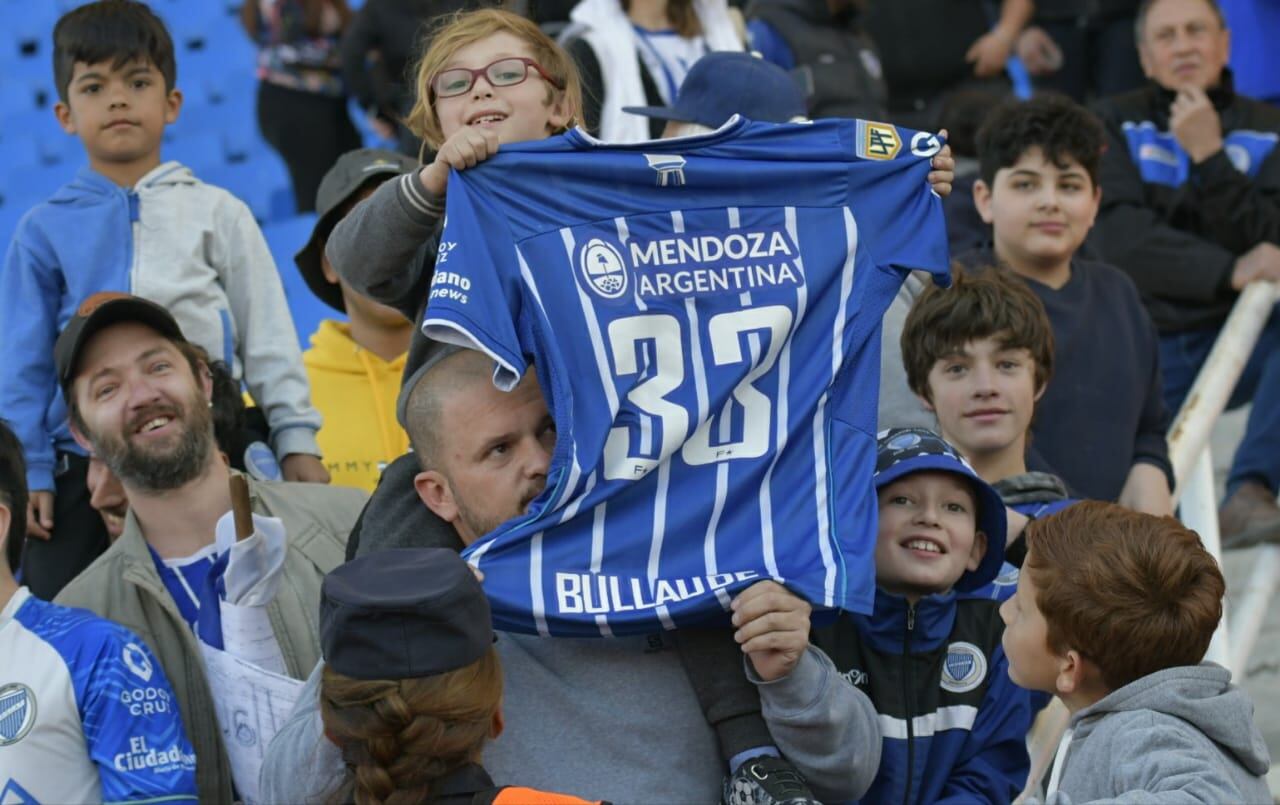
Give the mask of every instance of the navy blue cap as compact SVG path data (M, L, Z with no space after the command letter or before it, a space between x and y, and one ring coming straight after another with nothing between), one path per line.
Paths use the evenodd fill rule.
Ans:
M407 548L378 551L344 564L327 575L322 583L320 614L320 639L322 654L327 664L340 674L357 679L403 679L437 675L468 666L481 658L494 642L489 603L478 580L458 553L446 548Z
M672 107L624 107L623 112L672 121L694 123L711 128L719 128L735 114L757 121L783 123L806 114L805 98L799 86L785 70L763 59L744 52L720 51L705 55L691 67L678 91L675 103Z
M878 489L908 474L924 471L939 471L952 473L968 479L974 490L978 508L977 527L987 538L986 554L976 569L965 574L955 585L955 589L968 592L979 588L997 578L1004 560L1007 525L1005 505L999 494L983 480L951 445L931 430L920 428L894 428L879 432L877 439L877 456L874 485Z

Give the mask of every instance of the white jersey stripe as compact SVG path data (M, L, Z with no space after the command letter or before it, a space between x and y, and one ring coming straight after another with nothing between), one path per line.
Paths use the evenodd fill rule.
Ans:
M648 571L648 576L652 593L660 568L660 556L665 534L666 506L672 457L670 456L660 462L657 475L657 488L655 494L654 517ZM668 607L661 605L655 609L665 629L670 630L675 629L675 625L670 616Z
M707 576L712 576L718 573L718 564L716 556L716 543L715 538L720 518L722 514L728 490L728 462L720 462L716 469L716 487L713 508L709 521L704 543L704 562ZM727 610L730 604L730 600L726 591L721 589L716 591L717 597L723 607Z
M539 636L546 637L550 635L545 615L546 607L543 588L542 569L542 549L543 531L533 535L530 544L530 568L531 608Z
M946 730L957 729L970 730L975 722L978 708L968 705L953 705L939 708L934 712L914 717L911 721L911 734L917 738L929 737ZM908 737L907 721L880 713L879 717L883 738L905 741Z
M792 338L802 322L807 310L807 285L801 284L797 289L795 316L784 346L779 355L777 366L778 388L775 404L775 441L774 452L760 486L759 497L763 554L765 565L772 578L780 583L785 580L778 570L774 541L771 484L774 470L788 443L790 364ZM788 234L794 243L799 244L795 207L786 207L785 212L785 223ZM802 259L798 253L795 260L796 269L804 276Z
M612 371L605 352L603 339L598 319L595 313L594 305L579 285L575 282L578 299L584 315L590 337L603 391L609 406L609 421L615 421L620 408L618 396L612 380ZM575 241L571 229L566 227L560 230L566 250L567 258L572 265Z
M560 497L552 504L555 509L562 507L575 493L577 484L581 476L581 462L577 453L578 445L576 440L570 440L574 451L568 480L562 487ZM522 253L518 248L516 252L521 274L525 284L529 290L540 312L543 321L549 321L548 315L533 275Z
M629 226L626 221L625 217L620 216L615 219L616 229L619 241L625 250L630 239ZM637 310L643 312L648 310L648 307L641 297L638 284L633 284L633 300Z

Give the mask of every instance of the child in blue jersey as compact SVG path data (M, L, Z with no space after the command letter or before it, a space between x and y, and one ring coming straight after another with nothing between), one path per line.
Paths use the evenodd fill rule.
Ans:
M939 433L969 461L978 475L993 486L1011 510L1005 560L1020 568L1027 549L1020 537L1025 521L1053 513L1073 503L1062 480L1048 472L1028 472L1026 457L1036 404L1044 393L1053 372L1054 355L1053 331L1042 303L1026 285L1004 269L990 268L977 274L956 268L951 289L928 288L915 302L905 321L901 343L908 384L927 409L937 415Z
M264 239L247 206L226 191L200 182L185 166L161 160L161 142L166 126L176 121L181 105L172 40L159 18L142 2L116 0L86 4L62 16L54 30L54 78L59 98L54 110L63 129L81 140L89 163L69 182L20 221L0 272L0 352L6 355L5 372L0 375L0 407L11 420L28 456L30 540L24 560L26 579L38 594L50 598L109 545L84 492L86 458L71 436L51 357L53 343L82 300L99 291L128 291L168 307L190 338L233 369L267 417L273 448L285 480L327 481L315 437L321 418L310 403L307 379L281 283Z
M825 650L848 681L868 695L880 716L883 738L880 771L862 803L1008 803L1022 790L1030 766L1024 739L1033 719L1029 694L1008 679L998 602L982 592L998 575L1003 559L1006 527L1003 503L997 493L974 472L952 447L930 430L908 428L887 430L879 434L875 482L879 501L879 526L875 556L877 591L872 615L841 613L836 623L815 630L815 643Z
M72 609L44 602L16 583L13 573L25 529L26 469L21 445L7 425L0 421L0 554L0 707L0 802L196 802L195 756L185 732L174 695L158 661L142 640L124 628L79 609Z

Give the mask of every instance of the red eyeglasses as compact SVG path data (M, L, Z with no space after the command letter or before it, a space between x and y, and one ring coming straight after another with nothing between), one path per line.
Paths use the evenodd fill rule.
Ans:
M482 76L494 87L514 86L527 80L529 68L535 69L541 77L557 89L564 90L563 82L558 81L548 74L541 65L532 59L521 57L509 57L495 61L480 69L454 68L441 71L431 80L431 87L437 98L445 98L464 94L472 88L477 78Z

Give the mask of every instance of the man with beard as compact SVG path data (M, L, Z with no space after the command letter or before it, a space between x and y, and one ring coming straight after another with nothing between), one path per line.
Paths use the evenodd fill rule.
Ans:
M216 448L210 405L212 386L206 366L192 350L173 317L159 305L122 293L99 293L84 301L58 338L54 356L75 439L118 477L130 504L121 535L110 548L62 591L57 603L83 607L129 628L147 642L171 681L197 757L197 782L202 802L231 802L234 796L232 779L193 627L199 613L199 592L210 583L216 523L231 507L228 468ZM320 657L316 620L322 577L342 562L346 537L365 499L359 490L304 484L259 482L249 479L250 498L256 513L282 519L289 543L279 591L267 610L289 675L303 679Z
M689 632L588 640L499 632L495 646L503 666L504 731L484 751L484 767L496 780L517 779L529 786L620 802L711 802L733 792L732 802L812 802L797 770L820 801L839 802L857 799L873 781L880 758L879 727L869 699L844 682L826 655L808 644L810 605L770 580L754 584L733 601L736 634L726 629L716 644L691 651ZM546 485L557 438L556 427L532 368L509 393L493 386L493 359L477 351L434 345L433 355L404 384L397 412L412 440L416 465L398 462L389 468L363 517L361 554L404 546L464 548L510 519L526 514ZM271 742L260 774L260 793L266 802L327 802L340 793L351 774L338 747L324 735L319 698L321 668L316 668L289 719ZM723 790L724 764L712 723L745 716L744 704L767 729L759 742L784 757L749 757ZM721 681L742 681L751 702L736 687L727 694ZM421 500L406 508L410 482Z

